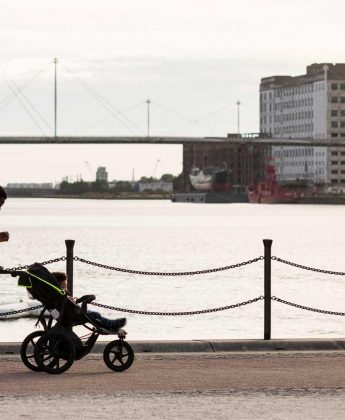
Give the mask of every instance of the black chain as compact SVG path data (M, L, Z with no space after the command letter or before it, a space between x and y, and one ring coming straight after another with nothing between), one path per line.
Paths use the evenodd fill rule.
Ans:
M44 265L46 265L61 261L65 261L66 259L66 257L64 256L62 257L61 257L44 261L39 264ZM29 265L24 265L16 267L11 268L7 268L4 270L11 271L15 271L28 269L31 265L32 264L27 264Z
M231 269L241 267L246 265L251 264L264 259L263 255L254 259L239 263L223 267L210 269L200 270L195 271L175 272L156 272L136 270L127 269L123 268L115 267L94 262L75 256L74 260L94 266L110 270L133 274L147 275L156 276L173 276L196 275L201 274L212 273Z
M324 310L309 307L290 302L279 298L275 296L272 296L271 300L275 301L291 306L301 309L324 314L332 315L345 316L345 313L343 312L339 312Z
M210 309L201 310L184 312L167 312L147 311L143 311L127 309L115 307L107 305L100 304L92 301L91 305L101 307L107 309L130 313L145 315L173 316L192 315L208 313L222 311L236 308L256 302L264 299L264 296L261 296L250 300L227 306Z
M22 313L37 309L42 308L43 308L43 305L38 305L36 306L35 306L28 308L17 310L1 313L0 314L1 318L3 316L6 316L14 314Z
M272 256L271 259L294 267L299 268L310 271L319 272L321 273L334 275L343 276L345 275L345 272L339 272L326 270L322 269L314 268L295 263L285 260L275 256Z

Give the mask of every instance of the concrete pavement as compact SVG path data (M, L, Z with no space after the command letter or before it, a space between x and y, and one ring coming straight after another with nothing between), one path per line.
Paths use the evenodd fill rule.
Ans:
M343 403L345 396L345 351L311 352L237 352L151 353L138 353L131 368L121 373L112 372L104 365L101 354L95 354L74 363L68 371L60 375L51 375L27 370L16 355L0 355L0 409L4 418L18 418L41 419L49 417L53 419L92 418L159 419L248 419L252 418L297 419L344 419Z
M136 341L128 340L134 349L135 353L158 353L185 352L200 352L204 353L215 352L235 352L262 351L268 351L272 352L277 351L322 351L345 350L345 338L333 339L285 339L263 340L256 339L238 340L208 340L202 339L198 340L170 341L149 340L145 341ZM19 354L19 351L21 343L5 342L0 343L0 354ZM107 342L97 341L92 351L94 353L101 353Z
M135 350L135 360L130 369L121 373L113 372L106 367L102 359L105 342L97 342L92 353L80 361L76 361L68 371L60 375L52 375L28 370L18 356L21 343L0 343L0 410L2 417L15 419L24 417L30 420L51 419L112 419L121 418L133 420L157 419L161 420L230 419L326 419L343 419L345 415L343 404L345 400L345 339L332 339L326 340L312 339L308 340L204 340L182 341L129 341Z

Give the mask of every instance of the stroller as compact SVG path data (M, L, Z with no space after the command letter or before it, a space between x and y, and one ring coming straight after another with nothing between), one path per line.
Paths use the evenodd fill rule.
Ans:
M85 295L75 301L62 289L53 275L42 264L35 263L26 270L15 273L19 275L18 286L26 287L33 298L39 300L44 306L38 318L36 325L41 323L43 330L33 332L26 337L21 346L20 353L23 363L30 369L34 371L41 371L51 374L59 374L68 370L75 360L81 359L91 351L99 335L117 334L119 338L107 344L103 352L103 359L107 367L117 372L123 371L129 368L134 360L134 352L129 343L124 340L127 334L122 328L115 332L106 329L98 322L87 315L87 304L96 299L95 295ZM80 337L72 331L72 327L82 325L91 332ZM50 314L47 321L43 315L47 310Z

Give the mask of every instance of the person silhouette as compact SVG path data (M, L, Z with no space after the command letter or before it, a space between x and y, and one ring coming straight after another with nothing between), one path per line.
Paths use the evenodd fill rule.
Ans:
M0 209L4 204L7 198L7 194L5 190L1 185L0 188ZM0 232L0 242L5 242L9 240L9 233L5 231L6 232Z

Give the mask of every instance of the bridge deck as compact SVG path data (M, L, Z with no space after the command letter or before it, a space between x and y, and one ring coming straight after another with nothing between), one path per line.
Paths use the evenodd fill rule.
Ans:
M239 138L227 137L170 137L162 136L148 137L142 136L138 137L130 136L61 136L53 137L31 136L0 136L0 144L179 144L202 143L217 143L240 144L253 144L304 146L345 146L345 139L325 139L321 140L309 139L291 139L275 138L253 137L243 137Z

